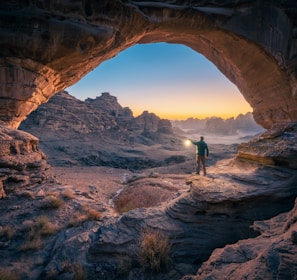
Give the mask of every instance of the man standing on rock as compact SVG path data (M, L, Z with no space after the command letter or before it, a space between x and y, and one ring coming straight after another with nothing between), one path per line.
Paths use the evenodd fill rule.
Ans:
M201 164L202 166L205 177L206 174L205 157L208 157L209 153L208 147L206 143L204 142L204 138L202 135L200 138L200 141L192 141L191 140L192 144L196 145L196 174L200 174Z

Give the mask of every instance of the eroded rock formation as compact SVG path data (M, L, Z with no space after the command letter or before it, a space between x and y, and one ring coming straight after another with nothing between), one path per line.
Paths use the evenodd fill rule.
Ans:
M0 5L0 75L1 164L1 177L6 184L5 191L9 192L10 183L18 182L30 186L35 177L37 183L45 178L39 174L47 169L43 154L36 148L37 138L15 130L28 114L56 93L73 84L104 61L116 55L121 51L137 43L163 42L184 44L206 56L235 84L252 107L255 120L273 135L275 126L297 122L297 77L296 73L297 41L296 1L287 0L281 1L212 0L176 1L106 0L75 1L3 0ZM242 234L255 219L264 219L291 208L296 194L296 172L283 169L273 169L260 172L255 168L249 175L245 165L238 175L230 165L224 170L219 168L225 175L192 180L192 191L169 204L165 211L161 209L135 210L105 224L90 238L89 234L80 234L74 243L81 249L82 239L85 243L82 254L84 263L96 273L96 278L106 276L105 272L114 269L115 256L135 257L132 250L142 227L155 227L168 232L173 245L171 253L176 265L173 272L174 276L193 272L211 252L214 248L247 236ZM262 239L257 239L251 244L256 244L253 250L247 241L215 253L199 270L200 279L217 276L214 266L231 261L222 271L224 275L237 278L246 259L240 258L241 264L235 266L233 262L238 262L238 250L249 257L252 272L254 267L262 269L263 260L267 263L268 273L261 271L256 276L278 275L296 276L296 269L289 267L296 261L274 252L296 253L296 215L295 210L284 217L287 221L276 229L264 223L256 228L263 233ZM56 241L56 246L44 258L40 258L38 264L48 265L50 278L51 267L62 268L68 255L65 238L72 238L70 230ZM224 237L219 240L216 230L217 221L230 226L230 231L223 227ZM5 256L11 252L5 248L9 243L3 245L3 262L7 267L12 265ZM257 250L258 240L268 254L265 260ZM203 248L196 246L200 236L208 238ZM247 154L246 150L254 151L253 145L241 150L241 155ZM252 207L251 201L257 201L262 208ZM276 130L277 135L287 135L287 131ZM267 236L274 242L273 246L264 240ZM189 265L180 262L185 259L194 262ZM0 196L5 196L4 191L0 187ZM242 231L237 232L239 220ZM198 223L202 218L204 222L202 227ZM11 219L17 219L12 212ZM273 146L275 142L267 144Z
M20 129L31 133L39 138L39 146L48 156L48 162L54 166L77 165L85 165L89 166L100 165L129 169L141 169L180 161L184 161L186 157L183 153L178 137L173 135L171 124L169 120L161 119L154 114L147 111L135 118L128 107L123 108L118 102L117 98L106 92L94 99L89 98L85 101L79 100L64 91L56 94L46 103L30 114L26 120L22 122ZM175 157L166 153L168 149L176 151ZM162 147L156 157L155 146Z
M1 31L0 42L1 52L0 67L1 99L0 118L2 123L16 129L22 120L42 103L47 101L55 92L62 90L74 83L105 60L114 56L123 50L137 43L163 42L184 44L206 56L210 60L236 85L253 108L255 120L265 128L269 128L276 122L297 121L297 97L296 58L297 52L296 27L296 3L291 1L267 1L263 2L227 0L222 3L214 0L204 1L156 1L152 2L115 0L111 1L64 2L56 1L10 1L6 0L1 2Z
M289 169L282 168L264 167L260 165L243 163L237 160L225 160L208 169L211 175L205 176L190 176L186 182L191 186L191 191L183 194L166 204L166 208L136 209L123 215L119 219L115 219L103 224L94 236L94 243L89 247L88 259L102 275L112 275L112 271L119 267L119 261L123 259L131 263L137 262L139 246L137 242L142 231L147 228L164 233L168 236L171 244L170 254L172 265L166 276L172 279L179 279L183 275L196 270L210 255L215 248L221 248L228 244L232 244L241 239L248 239L235 245L228 246L224 249L215 250L209 261L204 264L198 272L203 276L189 276L184 279L208 279L207 275L216 276L212 279L231 279L230 275L236 275L235 279L253 279L252 266L250 270L243 271L241 265L245 265L249 259L254 259L253 265L257 266L259 275L270 275L278 271L285 272L287 267L287 274L292 276L296 269L295 265L291 270L290 263L294 261L294 256L285 261L285 254L295 253L295 245L290 244L290 248L285 248L285 253L281 252L281 236L275 236L277 252L273 252L274 245L265 240L269 225L273 231L274 227L278 227L278 233L284 234L287 240L283 243L292 242L290 226L295 223L296 210L291 214L287 214L286 219L288 226L280 225L275 221L263 223L259 222L257 227L251 228L253 221L266 219L291 209L294 204L294 197L297 193L295 183L297 178L295 172ZM262 257L269 260L277 258L282 253L282 259L279 268L275 263L268 264L263 272L260 267ZM128 279L144 279L133 277L132 269ZM154 275L154 279L164 279L159 275ZM260 248L265 248L265 253L259 252ZM263 236L255 238L261 232ZM269 236L274 235L270 231ZM217 268L215 264L221 265ZM231 268L236 267L236 271ZM222 271L222 275L218 274Z
M297 127L297 123L278 123L273 126L273 128L267 131L258 137L247 143L243 143L239 145L237 157L242 158L248 159L253 161L257 161L267 165L272 165L283 166L288 167L293 169L297 169Z
M294 257L297 255L296 244L297 226L295 222L296 218L296 208L297 204L295 202L295 206L292 211L278 215L270 220L257 222L254 223L253 228L262 233L258 238L243 240L235 244L229 245L223 248L215 250L207 262L205 262L199 270L196 276L186 276L181 279L186 280L193 280L212 279L216 280L239 279L243 279L243 274L246 279L296 279L297 267Z
M0 129L1 133L0 134L1 147L0 156L0 198L5 197L6 193L12 193L16 190L15 186L24 187L28 187L43 182L47 177L47 171L48 167L44 153L38 149L38 139L28 133L1 126Z

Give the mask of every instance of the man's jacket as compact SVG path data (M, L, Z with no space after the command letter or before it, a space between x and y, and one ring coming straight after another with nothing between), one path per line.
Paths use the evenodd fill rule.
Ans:
M200 155L201 156L205 156L205 150L206 152L207 157L209 154L209 152L207 144L202 140L201 140L197 142L192 141L194 142L192 142L195 146L196 144L196 154Z

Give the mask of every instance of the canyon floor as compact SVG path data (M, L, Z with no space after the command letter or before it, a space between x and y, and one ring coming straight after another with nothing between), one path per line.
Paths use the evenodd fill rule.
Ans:
M103 166L52 166L49 170L49 177L46 183L38 184L9 192L0 205L1 224L0 229L0 279L131 279L190 279L206 279L210 273L219 274L218 267L207 270L214 262L205 263L206 270L202 272L203 277L195 276L199 268L210 256L213 250L234 244L239 240L252 240L268 227L264 222L256 228L251 228L254 221L267 219L292 209L294 205L296 174L292 170L236 161L237 145L228 140L223 144L209 143L210 155L207 161L207 176L193 174L195 167L195 158L194 147L184 147L180 152L186 156L186 161L178 163L172 162L161 166L134 171ZM153 272L139 261L139 252L141 233L146 228L165 233L170 243L170 262ZM155 147L155 157L165 158ZM232 269L223 279L227 279L233 273ZM228 262L234 262L235 252L230 258ZM162 234L157 237L162 240ZM222 263L227 263L223 257ZM268 274L263 274L264 280ZM256 245L251 243L250 248ZM172 155L177 153L173 150Z
M146 169L135 172L123 169L100 166L61 166L57 167L53 166L49 169L49 178L46 183L36 185L8 192L6 197L1 200L0 207L1 222L0 227L0 279L38 279L42 277L50 279L57 277L56 270L44 272L46 264L54 253L58 242L60 247L73 234L77 236L87 234L98 229L103 223L113 217L120 217L122 212L141 207L164 207L168 202L191 189L186 181L195 169L195 159L194 146L183 150L190 157L185 162L166 166ZM210 146L211 155L207 163L208 168L218 160L224 158L232 158L235 154L237 144L232 145L216 145ZM65 279L74 279L70 272L76 266L68 260L69 256L59 256L59 262L66 262L59 269L66 273ZM71 254L75 255L75 245L73 245ZM80 250L87 250L84 243ZM216 172L213 167L211 172ZM90 227L86 233L86 228Z
M142 189L147 188L147 192L156 193L158 196L163 197L161 193L164 192L164 201L176 196L176 194L189 189L186 183L187 178L195 171L195 147L184 148L184 153L188 160L178 164L173 164L159 167L149 168L134 172L126 169L113 168L102 166L52 166L50 170L51 177L58 183L75 191L79 190L82 192L89 192L90 188L96 189L96 199L105 205L106 208L113 209L112 199L125 191L138 192ZM210 144L210 156L207 160L207 169L211 168L211 172L217 172L213 164L218 160L231 158L235 156L237 144L228 145L224 144L220 145L216 144ZM163 155L158 159L157 146L155 152L155 157L157 161L162 161ZM153 150L152 146L149 150ZM155 184L157 188L153 188ZM176 153L172 152L173 156ZM138 184L137 188L134 186Z

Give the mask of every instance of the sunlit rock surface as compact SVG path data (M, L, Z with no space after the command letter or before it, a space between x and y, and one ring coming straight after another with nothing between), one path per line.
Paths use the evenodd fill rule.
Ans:
M287 123L281 124L281 123L275 125L269 130L258 137L247 143L240 144L238 148L238 152L237 157L242 158L248 159L270 165L285 166L293 169L297 169L297 123Z
M29 113L56 93L73 84L104 61L115 56L121 51L139 43L163 42L184 44L207 57L236 85L254 110L255 120L265 128L270 128L275 123L297 121L297 101L296 59L297 52L296 29L296 2L291 0L258 2L252 1L235 1L229 0L222 3L214 0L204 1L123 1L118 0L104 1L91 0L86 2L36 1L16 1L2 0L1 5L1 27L0 46L1 50L0 69L1 96L0 119L3 124L16 128Z

